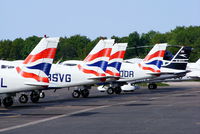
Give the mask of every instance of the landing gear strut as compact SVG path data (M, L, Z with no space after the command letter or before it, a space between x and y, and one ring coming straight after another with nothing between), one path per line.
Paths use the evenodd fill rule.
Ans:
M9 107L13 105L13 98L11 97L6 97L2 100L4 101L2 102L5 107Z
M28 102L28 96L26 94L22 94L19 98L19 102L24 104Z
M148 86L148 87L150 90L153 89L157 89L157 84L153 83L150 83Z
M38 92L34 91L33 90L30 96L30 98L33 103L37 103L38 102L40 98L40 94Z

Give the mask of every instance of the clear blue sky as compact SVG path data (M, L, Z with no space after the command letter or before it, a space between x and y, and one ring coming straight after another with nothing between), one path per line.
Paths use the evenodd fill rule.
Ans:
M85 35L92 39L101 36L111 37L112 35L121 36L119 37L126 36L133 31L137 31L140 33L145 33L151 30L159 31L163 33L169 31L177 26L189 26L191 25L200 26L200 0L0 0L0 40L5 39L14 39L19 37L26 38L33 35L40 36L46 34L51 37L56 36L68 37L77 34Z

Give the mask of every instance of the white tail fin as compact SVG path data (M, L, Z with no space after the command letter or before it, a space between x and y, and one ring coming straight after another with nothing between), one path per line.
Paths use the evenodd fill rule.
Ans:
M97 44L92 50L89 54L84 60L83 65L78 65L79 69L83 72L87 74L91 74L96 76L94 77L105 77L106 75L105 71L106 71L107 66L110 55L114 41L113 39L108 40L108 39L104 40L100 40Z
M155 45L144 59L142 63L139 64L139 66L141 69L146 71L150 73L160 73L160 69L162 64L163 64L163 60L162 62L164 56L167 45L166 43L161 43L163 44L157 44Z
M29 82L32 83L38 83L36 82L45 83L49 83L49 81L48 77L53 60L55 56L57 47L59 40L59 38L43 38L33 50L24 61L22 66L16 68L18 73L24 78L30 79L29 80Z
M199 59L195 62L198 64L200 64L200 59Z
M109 60L108 66L107 67L106 72L109 76L120 77L120 70L122 62L124 58L127 46L127 43L115 43L112 49L111 54Z

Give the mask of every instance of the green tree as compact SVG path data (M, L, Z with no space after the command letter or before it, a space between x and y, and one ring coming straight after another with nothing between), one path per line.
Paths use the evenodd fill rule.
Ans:
M11 58L9 58L10 52L11 47L12 49L12 41L8 40L4 40L0 41L0 56L2 60L7 60Z
M22 59L23 55L23 54L22 50L24 45L24 40L22 38L18 38L13 41L10 49L9 58L13 60L18 59Z
M22 51L21 50L22 55L22 59L25 59L30 53L34 48L40 41L42 38L40 37L34 36L33 36L26 38L24 41Z

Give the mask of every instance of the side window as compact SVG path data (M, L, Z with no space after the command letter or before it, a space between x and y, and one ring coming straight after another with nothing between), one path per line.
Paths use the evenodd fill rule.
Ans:
M1 64L1 69L13 69L14 67L14 66L2 65Z
M4 69L8 66L5 65L1 65L1 69Z

